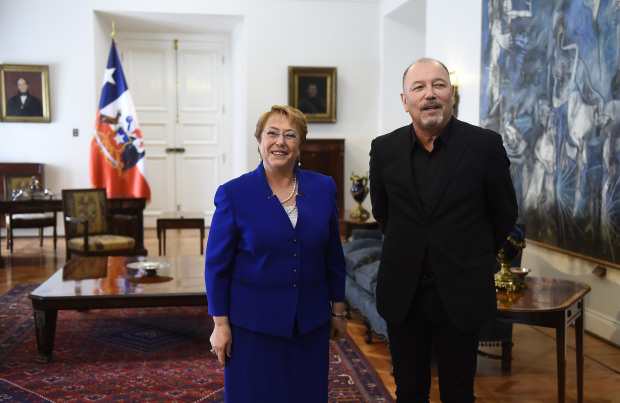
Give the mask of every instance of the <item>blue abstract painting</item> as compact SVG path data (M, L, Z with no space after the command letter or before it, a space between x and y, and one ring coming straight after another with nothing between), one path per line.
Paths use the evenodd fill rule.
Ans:
M526 224L528 238L578 254L618 264L620 257L620 0L483 0L480 121L482 126L500 132L511 162L511 172L519 203L521 220Z

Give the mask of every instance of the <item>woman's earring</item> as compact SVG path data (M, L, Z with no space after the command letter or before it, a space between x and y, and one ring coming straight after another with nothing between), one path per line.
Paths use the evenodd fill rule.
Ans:
M302 157L298 156L298 160L297 165L300 166L301 166L301 163L300 158Z

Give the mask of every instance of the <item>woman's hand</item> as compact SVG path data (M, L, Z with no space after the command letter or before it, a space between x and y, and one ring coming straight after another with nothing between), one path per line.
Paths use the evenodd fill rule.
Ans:
M231 357L232 335L227 316L223 316L219 317L214 317L214 329L210 338L210 342L212 347L211 352L216 355L221 365L225 365L225 356Z
M338 340L344 336L346 332L347 325L347 321L346 317L332 317L330 325L330 340ZM345 307L344 302L337 302L332 304L332 311L337 314L345 314Z
M343 337L346 332L347 324L347 318L341 318L333 317L331 318L330 333L330 339L336 341Z

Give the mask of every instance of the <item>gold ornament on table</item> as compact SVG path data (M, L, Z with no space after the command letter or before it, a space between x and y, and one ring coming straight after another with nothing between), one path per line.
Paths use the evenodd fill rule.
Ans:
M495 285L497 290L505 290L509 292L514 292L522 290L524 286L522 277L514 274L511 270L511 263L522 251L526 247L524 235L523 231L515 225L500 250L497 256L501 266L501 271L495 274Z
M368 219L370 215L369 212L362 207L362 203L368 194L368 184L369 176L368 171L364 177L355 175L353 171L350 178L352 181L352 185L350 191L353 198L357 203L357 207L349 212L349 217L351 218L358 219L364 221Z

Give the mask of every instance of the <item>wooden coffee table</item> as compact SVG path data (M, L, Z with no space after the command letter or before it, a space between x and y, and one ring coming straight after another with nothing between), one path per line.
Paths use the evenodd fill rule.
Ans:
M89 257L72 259L42 284L28 295L32 303L35 322L38 354L37 363L47 363L52 361L52 357L58 310L79 310L125 308L181 306L206 306L207 302L204 278L204 256L181 256L169 257L141 256L139 257ZM140 262L155 263L163 267L156 270L154 276L152 270L128 267L137 265L147 266Z

